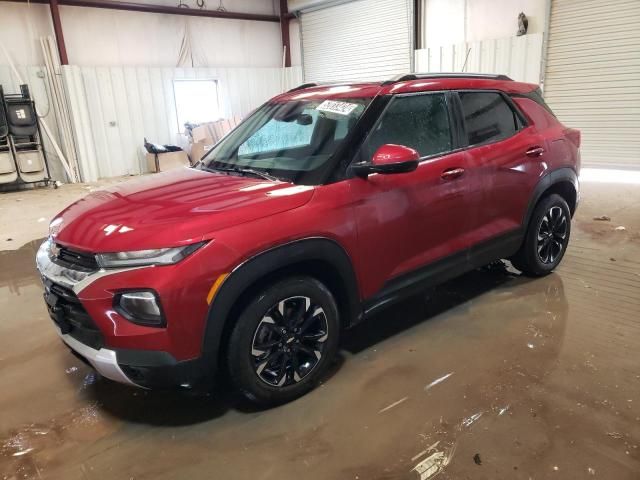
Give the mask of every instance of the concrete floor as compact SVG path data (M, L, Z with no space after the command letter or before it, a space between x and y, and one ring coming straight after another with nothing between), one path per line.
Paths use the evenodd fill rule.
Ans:
M67 351L56 337L42 300L42 290L34 266L34 254L50 218L62 207L88 190L83 186L0 195L0 337L0 476L4 479L52 478L69 479L117 478L122 479L396 479L425 478L460 479L571 479L575 478L640 479L640 186L585 183L568 253L559 271L535 282L498 267L472 273L384 313L348 334L337 366L322 387L294 403L266 411L254 411L224 394L201 396L147 392L124 387L99 378ZM608 215L612 221L593 221L598 215Z

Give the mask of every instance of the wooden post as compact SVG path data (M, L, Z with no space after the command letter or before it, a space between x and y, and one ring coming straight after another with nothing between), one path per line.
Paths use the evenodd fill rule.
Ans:
M60 17L59 9L58 4L58 0L49 0L51 14L53 22L55 35L61 64L64 65L69 65L68 59Z
M280 20L281 32L282 44L284 48L284 67L291 67L291 55L289 26L290 22L290 16L288 15L288 11L287 0L280 0Z

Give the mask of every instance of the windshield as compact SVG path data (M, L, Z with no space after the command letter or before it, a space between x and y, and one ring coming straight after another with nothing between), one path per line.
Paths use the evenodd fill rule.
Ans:
M326 165L344 141L370 102L370 98L339 99L337 100L299 100L266 104L258 110L221 141L205 156L197 167L201 169L283 180L298 183L307 173L315 171Z

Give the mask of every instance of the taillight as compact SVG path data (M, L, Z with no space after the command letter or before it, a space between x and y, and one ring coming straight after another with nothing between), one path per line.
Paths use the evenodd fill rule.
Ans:
M578 148L580 148L581 138L581 134L579 130L570 128L568 128L564 130L564 132L565 136Z

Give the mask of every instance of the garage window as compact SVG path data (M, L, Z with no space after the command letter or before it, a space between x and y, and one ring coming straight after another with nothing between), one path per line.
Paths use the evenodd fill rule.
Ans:
M221 117L220 112L218 94L218 84L216 80L208 79L177 79L173 81L179 132L183 130L186 123L194 124L198 124L217 120Z
M521 126L520 120L517 114L507 103L501 94L493 92L460 92L459 96L461 101L469 145L477 145L501 140L512 136Z
M421 157L425 157L443 153L452 150L451 132L445 95L441 93L434 94L414 95L402 97L398 96L393 99L363 146L361 161L369 161L378 148L385 144L396 144L412 148L418 151Z

